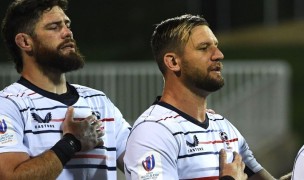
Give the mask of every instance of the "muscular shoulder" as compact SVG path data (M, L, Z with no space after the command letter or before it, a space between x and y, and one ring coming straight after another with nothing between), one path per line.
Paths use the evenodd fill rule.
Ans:
M235 128L233 124L228 120L224 117L222 115L218 114L207 113L207 115L209 122L210 125L215 124L218 126L222 126L224 125L226 126Z
M180 123L186 120L177 113L176 112L161 106L157 105L152 105L142 114L139 117L135 122L133 126L133 129L135 129L140 126L147 123L152 123L156 125L156 126L160 126L164 127L170 131L172 133L176 132L181 130Z
M16 98L20 99L21 98L25 98L34 93L33 91L18 83L14 83L0 91L0 97L9 98Z
M81 99L85 100L90 106L94 106L96 108L105 110L105 109L109 110L106 112L111 112L115 114L116 114L118 110L117 109L115 105L112 102L107 96L104 92L88 87L76 84L70 84L75 88L79 95ZM120 114L120 113L121 112L117 113Z
M74 86L77 91L80 95L97 95L99 94L103 96L106 96L105 93L99 90L96 90L96 89L85 86L84 86L77 84L72 84L70 85Z
M77 91L80 97L91 100L96 100L98 99L99 101L102 100L104 104L106 101L106 103L110 103L110 101L108 97L107 97L105 93L99 90L96 90L96 89L85 86L80 85L76 84L71 84Z
M221 115L219 114L214 114L210 113L207 112L207 117L208 115L209 120L217 121L218 120L228 120L226 119Z
M30 102L29 99L37 96L37 94L31 90L22 85L18 83L14 83L0 91L0 101L1 101L0 105L0 109L2 109L6 111L10 110L11 108L15 110L20 109L26 108Z

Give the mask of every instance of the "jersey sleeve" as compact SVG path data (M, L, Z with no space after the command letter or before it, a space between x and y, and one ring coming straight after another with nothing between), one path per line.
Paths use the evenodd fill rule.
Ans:
M250 150L249 146L246 141L244 137L242 135L237 129L235 126L233 126L228 120L228 122L233 129L233 130L237 135L239 143L239 148L240 146L239 152L242 157L243 160L246 165L246 171L250 171L245 173L249 174L247 175L249 176L258 172L264 168L259 164L254 156L252 151Z
M116 132L115 131L116 140L117 158L125 151L127 139L130 133L131 127L128 122L124 119L121 113L118 108L113 105L114 107L115 128Z
M2 97L0 97L0 102L1 100L0 107L0 153L7 152L24 152L29 153L27 148L23 143L24 131L24 127L23 118L17 104L15 102L8 98Z
M143 122L145 123L138 124L132 131L128 140L126 149L126 153L124 158L125 166L125 171L126 179L143 179L147 180L152 179L164 179L169 180L178 179L177 164L177 160L179 148L179 144L168 129L159 123L153 122Z
M304 173L303 169L304 165L304 146L302 146L302 147L299 151L295 160L294 166L292 174L292 180L300 180L304 179Z

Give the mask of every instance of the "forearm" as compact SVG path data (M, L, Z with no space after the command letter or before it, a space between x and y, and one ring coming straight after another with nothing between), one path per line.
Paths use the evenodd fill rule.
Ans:
M279 180L291 180L292 172L289 173L279 178Z
M14 168L12 175L10 175L14 177L10 179L56 179L61 172L65 164L73 157L76 152L80 151L81 147L80 141L75 138L72 134L65 134L62 139L55 144L51 149L46 151L40 155L26 160L21 163Z
M258 172L252 176L247 179L254 180L275 180L275 178L268 172L264 169L262 169L262 170Z
M24 162L17 167L14 171L12 179L25 180L32 179L30 180L52 179L56 179L62 171L63 167L61 162L57 156L52 150L49 150L36 157L30 159Z

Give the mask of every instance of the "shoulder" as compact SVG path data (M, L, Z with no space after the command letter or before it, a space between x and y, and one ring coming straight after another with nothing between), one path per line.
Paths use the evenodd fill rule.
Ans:
M147 110L142 113L136 121L134 125L139 124L137 123L147 122L166 123L174 123L176 118L180 115L171 110L161 106L157 105L151 105Z
M3 97L8 97L6 98L13 97L17 97L21 98L26 97L33 94L34 93L33 91L18 83L14 83L6 87L2 90L0 92L0 96Z
M209 123L212 124L217 124L223 126L221 125L230 126L234 127L232 123L230 122L226 118L219 114L215 114L209 113L208 112L206 113L209 120Z
M303 154L304 156L304 144L299 151L299 154Z
M22 106L26 106L26 103L27 105L29 101L28 100L37 96L37 94L33 91L22 85L18 83L13 83L5 88L1 91L0 92L0 98L2 103L0 103L0 106L2 106L5 108L10 104L14 104L14 106L18 104L18 105Z
M136 144L141 146L142 148L144 144L145 147L162 149L166 147L163 143L171 142L177 142L175 134L182 131L178 123L178 119L179 115L175 112L158 105L152 105L136 120L131 130L128 140L127 146L131 147L130 143L132 145ZM175 148L176 149L178 146L177 144L173 143Z
M217 114L207 113L207 116L209 120L209 126L214 127L220 128L221 130L229 132L227 131L230 131L238 134L239 137L241 137L241 133L239 131L236 127L236 126L232 124L229 120L222 116L223 115Z
M209 120L214 121L227 121L227 119L223 117L223 116L219 114L215 114L209 113L207 111L206 115L207 114Z
M35 97L36 93L31 90L18 83L14 83L0 91L0 114L3 115L12 116L16 116L20 115L19 113L23 110L25 111L29 109L28 106L29 103L31 98Z
M119 111L112 101L110 99L103 91L92 88L89 87L76 84L71 84L76 90L79 95L80 98L97 106L111 110L111 112L117 112L117 110ZM117 113L120 114L120 113L121 112Z
M77 84L69 84L72 86L76 89L78 93L83 94L100 94L104 96L105 96L105 93L99 90L85 86Z
M101 98L105 100L106 101L108 101L109 100L105 93L100 90L99 90L85 86L84 86L77 84L71 84L71 86L73 86L76 90L78 93L80 97L87 99L92 99Z
M303 145L300 150L299 149L296 159L297 164L300 160L303 165L304 163L304 145Z
M145 111L144 111L134 123L133 128L132 130L140 128L149 126L149 125L154 127L163 127L169 131L170 133L174 133L175 132L180 131L180 123L186 120L174 111L171 110L159 105L152 105Z

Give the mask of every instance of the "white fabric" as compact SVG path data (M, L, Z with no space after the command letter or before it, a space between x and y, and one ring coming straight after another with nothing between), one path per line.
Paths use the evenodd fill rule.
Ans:
M140 116L133 126L131 133L127 142L126 153L124 158L125 164L125 171L126 179L154 179L158 178L167 180L204 178L211 179L218 179L219 173L219 151L224 147L228 152L228 161L232 162L232 152L235 151L241 154L245 163L254 173L259 171L263 168L257 162L244 139L237 129L226 119L219 115L208 114L208 119L205 124L195 123L194 119L184 113L177 110L173 107L164 103L159 105L153 105Z
M61 139L62 135L61 125L65 117L67 106L58 101L45 97L18 83L14 83L0 92L0 153L7 152L26 152L31 156L35 156L51 148L57 141ZM103 92L79 85L73 85L76 89L80 96L77 102L73 105L75 114L74 118L80 120L94 113L98 115L103 124L105 130L104 141L104 147L100 147L90 151L76 153L75 157L68 162L58 178L64 180L77 179L82 180L87 179L91 180L96 179L116 179L116 160L124 151L127 138L130 132L130 126L123 118L120 112L105 95Z
M297 156L295 160L292 176L292 180L303 180L304 178L304 144L301 149L299 151Z

